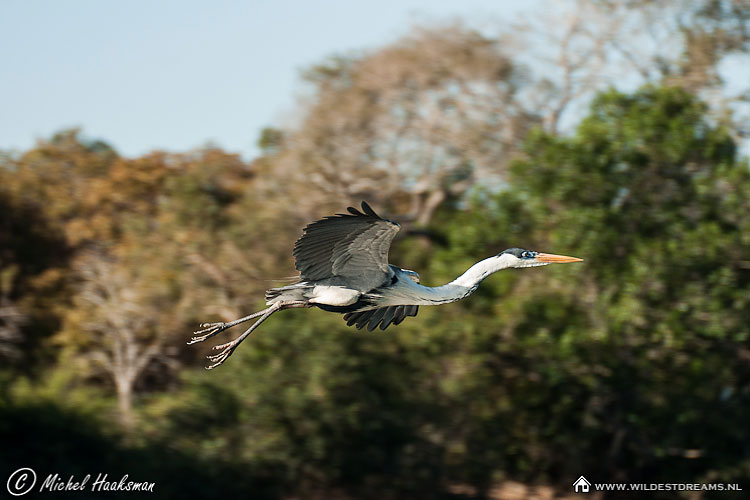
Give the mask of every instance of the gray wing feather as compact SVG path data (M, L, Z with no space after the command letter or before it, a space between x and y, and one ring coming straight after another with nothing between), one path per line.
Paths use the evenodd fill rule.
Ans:
M370 319L367 328L370 332L374 330L382 320L386 312L386 308L377 309Z
M408 316L416 316L418 312L418 305L411 305L407 306L398 306L403 308L400 310L398 315L394 322L394 325L398 325Z
M385 330L394 320L397 312L396 307L387 307L380 326L381 330Z
M388 252L392 241L399 229L399 225L378 216L367 203L362 202L362 212L351 207L347 209L350 214L339 214L316 221L304 228L303 234L297 241L294 248L295 266L304 281L313 281L331 278L348 278L347 286L365 292L383 284L393 274L388 265Z

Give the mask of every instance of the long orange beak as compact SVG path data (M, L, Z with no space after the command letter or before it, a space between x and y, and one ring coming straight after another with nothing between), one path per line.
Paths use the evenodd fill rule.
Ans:
M543 253L537 253L536 258L537 262L552 263L565 263L578 262L583 261L583 259L567 256L551 254Z

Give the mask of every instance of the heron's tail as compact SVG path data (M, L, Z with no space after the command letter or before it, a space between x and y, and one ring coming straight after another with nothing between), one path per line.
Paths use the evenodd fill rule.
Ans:
M266 291L265 298L268 305L272 304L279 301L293 301L306 300L305 291L314 287L305 282L301 282L294 284L277 288L272 288Z

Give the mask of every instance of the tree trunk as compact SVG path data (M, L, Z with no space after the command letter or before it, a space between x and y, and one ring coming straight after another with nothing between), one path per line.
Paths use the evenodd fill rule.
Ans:
M120 422L125 431L129 433L133 429L134 421L132 408L133 388L133 382L127 377L118 377L115 382L116 382L118 405L118 410Z

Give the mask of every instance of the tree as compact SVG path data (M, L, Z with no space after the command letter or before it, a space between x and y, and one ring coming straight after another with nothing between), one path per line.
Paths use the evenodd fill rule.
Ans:
M460 198L478 182L500 182L509 159L527 129L535 121L517 101L518 89L525 84L525 74L504 52L502 40L488 38L466 27L457 25L446 28L422 29L382 49L357 57L338 57L308 70L304 76L314 90L298 127L284 134L283 146L272 159L274 173L297 190L304 189L307 195L296 203L318 206L330 199L349 200L365 198L376 204L399 203L421 224L429 222L436 208L449 199Z
M0 295L0 358L11 359L17 359L20 355L20 350L18 347L22 339L21 328L24 323L28 321L26 316L17 305L10 301L6 294Z
M166 325L161 315L162 307L169 302L167 295L162 289L163 284L152 280L131 263L119 262L110 256L99 253L88 252L77 259L76 266L82 280L73 304L76 308L67 318L66 328L59 339L83 353L82 359L92 367L83 372L93 376L103 373L112 381L116 391L120 418L125 429L132 430L134 425L133 406L133 394L135 386L151 364L158 361L169 366L171 359L164 351L168 335L163 329Z
M583 434L598 451L580 450L583 455L611 457L607 462L589 463L588 468L606 477L652 478L682 476L703 478L745 478L750 462L740 448L750 443L750 434L743 422L750 379L747 342L750 337L750 279L743 256L750 252L749 222L741 215L750 209L750 174L747 163L738 160L735 144L725 128L710 124L706 106L683 89L648 86L629 96L613 90L598 96L574 137L564 138L538 133L529 139L526 159L513 165L510 190L498 195L499 210L510 213L507 220L524 220L544 247L573 249L586 259L586 272L568 283L545 280L546 292L518 296L520 317L513 319L515 336L544 336L559 364L540 369L542 379L563 381L569 398L557 398L538 387L550 409L559 404L580 416L579 425L563 419L550 430L569 458L577 448L573 442ZM710 456L699 469L678 457ZM560 331L550 336L550 320L562 311ZM562 464L555 466L574 474Z
M60 278L61 270L67 263L70 252L62 233L44 213L44 203L40 200L24 199L12 190L14 180L9 172L0 169L0 241L0 357L12 362L17 367L29 370L34 366L43 339L51 334L58 325L57 311L49 305L63 296L65 285Z
M191 154L171 155L155 152L138 159L116 159L102 175L85 181L88 187L74 218L68 225L68 236L78 248L72 275L78 284L72 305L65 314L65 327L57 339L68 355L81 362L83 376L91 380L108 379L115 389L121 421L130 430L135 425L133 407L134 392L138 387L152 389L167 386L174 377L178 353L186 348L183 342L172 342L175 336L195 325L196 304L209 304L227 291L227 283L214 284L207 280L205 266L221 249L215 245L215 231L227 226L228 210L248 180L245 164L237 157L211 148ZM229 275L218 265L210 269L222 276Z
M526 95L527 103L543 117L547 132L558 132L561 120L571 129L596 94L614 84L622 91L629 91L647 83L678 86L702 97L708 104L713 117L729 125L736 141L747 136L746 118L749 87L734 69L747 64L750 59L750 5L741 0L671 0L659 2L570 0L551 7L546 14L524 21L516 32L531 50L519 54L517 60L537 68L536 84Z

